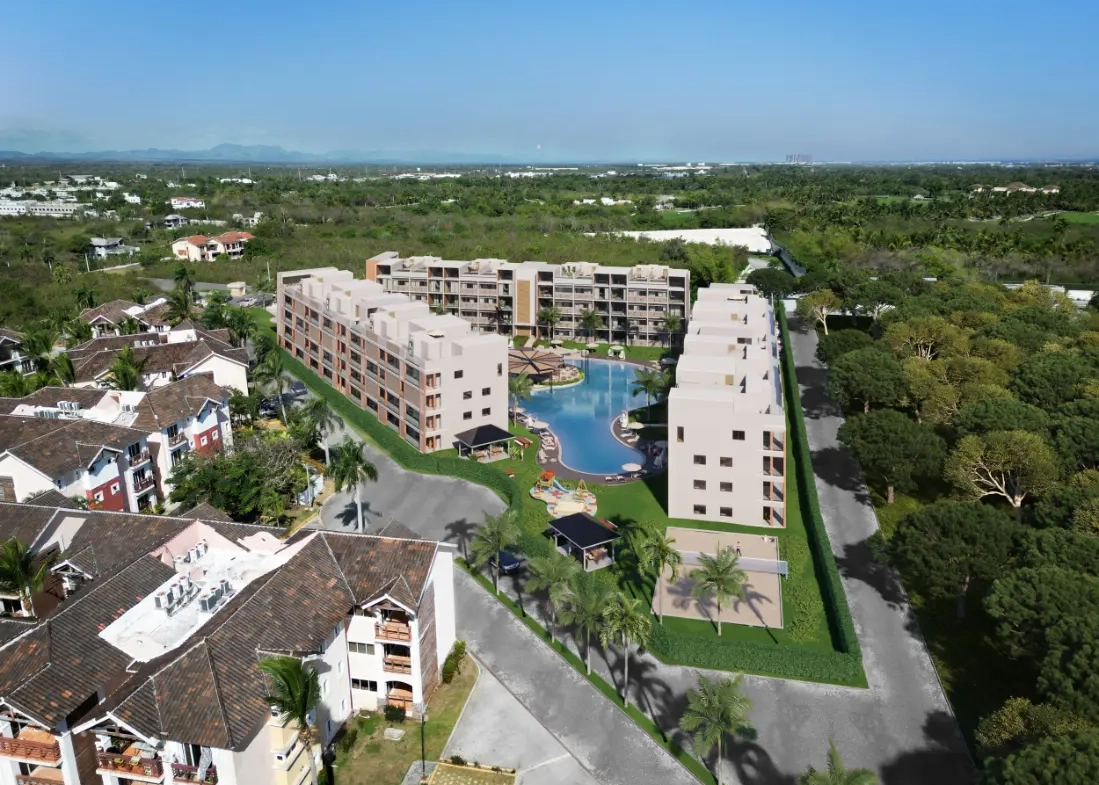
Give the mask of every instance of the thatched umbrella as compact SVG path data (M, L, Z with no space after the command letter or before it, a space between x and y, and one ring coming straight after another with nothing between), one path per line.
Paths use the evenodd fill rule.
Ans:
M509 374L518 375L524 373L532 377L542 377L552 374L564 365L564 359L558 354L537 349L511 349L508 356L508 368Z

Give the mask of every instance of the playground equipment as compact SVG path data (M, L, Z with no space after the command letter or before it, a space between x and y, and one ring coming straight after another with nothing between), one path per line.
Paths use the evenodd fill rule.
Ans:
M531 497L546 502L548 512L555 517L561 517L580 512L585 512L590 515L595 515L597 508L597 502L595 494L589 491L584 481L580 480L576 489L565 488L555 477L553 472L547 470L541 474L536 484L530 491Z

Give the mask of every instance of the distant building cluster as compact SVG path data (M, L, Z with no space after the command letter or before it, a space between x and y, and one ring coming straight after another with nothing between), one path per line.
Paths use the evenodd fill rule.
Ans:
M169 199L169 203L173 209L201 209L205 208L205 204L204 200L196 197L188 196L174 196Z
M989 186L981 184L975 184L971 186L970 191L974 193L1040 193L1044 195L1052 195L1060 193L1060 187L1056 185L1051 185L1043 186L1039 188L1031 186L1021 182L1015 182L1002 186Z
M796 165L811 165L813 162L813 155L796 153L794 154L787 154L785 157L785 163Z

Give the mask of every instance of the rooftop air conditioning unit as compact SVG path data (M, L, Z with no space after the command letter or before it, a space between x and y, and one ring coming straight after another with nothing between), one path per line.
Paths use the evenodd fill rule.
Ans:
M122 404L122 411L125 413L135 413L135 407L131 404Z
M187 571L187 567L189 560L186 555L175 556L173 560L173 565L177 573L182 573Z
M62 583L65 597L69 596L79 588L82 582L79 576L67 573L62 575Z
M233 589L232 585L228 579L221 579L219 583L219 588L223 596L229 596L233 593Z
M208 613L213 611L217 604L217 598L211 595L204 594L198 599L200 611Z
M159 591L154 596L154 602L157 609L167 610L169 606L168 595L166 591Z

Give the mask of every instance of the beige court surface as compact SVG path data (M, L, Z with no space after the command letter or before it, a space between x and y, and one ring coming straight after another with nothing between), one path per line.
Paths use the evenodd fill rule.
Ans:
M670 581L670 570L664 569L664 580L659 582L653 598L652 610L659 615L663 602L663 613L668 616L716 621L718 617L716 601L712 597L701 603L691 597L692 579L691 556L698 553L713 554L726 547L739 548L741 557L758 559L777 560L779 555L777 540L771 536L735 534L674 527L668 527L667 536L675 540L674 547L685 554L685 563L675 584ZM749 579L745 587L747 601L735 599L722 605L720 615L721 622L779 629L783 628L781 584L783 578L778 574L746 570Z

